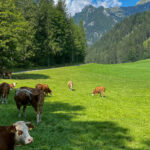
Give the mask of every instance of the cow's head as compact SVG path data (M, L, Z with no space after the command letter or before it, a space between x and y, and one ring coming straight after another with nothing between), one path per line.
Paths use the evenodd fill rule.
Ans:
M13 124L13 125L15 128L15 139L16 145L29 144L33 142L33 138L29 135L29 130L31 130L35 127L29 122L19 121ZM14 131L13 129L12 132Z
M52 95L52 90L49 88L47 89L48 93Z
M95 89L94 91L93 89L92 96L94 96L96 92Z

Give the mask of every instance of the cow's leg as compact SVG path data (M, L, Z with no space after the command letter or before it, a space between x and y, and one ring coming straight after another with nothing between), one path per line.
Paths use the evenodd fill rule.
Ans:
M7 105L8 103L8 94L5 98L5 101Z
M42 119L41 114L40 112L39 121L40 122L42 121L41 117Z
M1 101L2 104L4 104L4 96L2 96Z
M21 115L21 107L18 103L17 107L18 111L18 116L20 119Z
M23 109L24 117L26 117L26 106L23 106Z
M103 99L104 95L104 92L101 92L101 96Z
M41 123L40 122L40 113L37 113L37 124Z
M1 95L1 104L3 101L3 97Z

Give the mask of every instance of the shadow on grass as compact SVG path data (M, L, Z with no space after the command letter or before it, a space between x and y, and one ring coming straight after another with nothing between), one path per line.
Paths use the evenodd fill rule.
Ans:
M141 143L143 144L147 147L143 149L145 150L149 150L150 148L150 140L146 140Z
M20 74L14 74L12 75L12 79L49 79L50 77L46 75L40 74L30 74L22 73Z
M82 111L86 109L79 105L72 106L68 103L54 102L49 103L45 102L43 110L42 119L42 123L36 127L36 116L34 111L32 107L27 107L27 116L25 120L22 116L21 120L32 121L35 125L35 129L30 133L34 137L34 141L31 145L20 148L23 150L80 150L141 150L139 149L131 148L126 145L133 141L132 137L128 135L128 129L119 126L116 122L106 121L101 122L97 121L79 121L78 116L85 118ZM4 119L1 121L10 124L18 120L17 114L18 114L16 107L13 101L9 101L11 102L6 107L0 105L0 120ZM16 149L19 150L19 148Z

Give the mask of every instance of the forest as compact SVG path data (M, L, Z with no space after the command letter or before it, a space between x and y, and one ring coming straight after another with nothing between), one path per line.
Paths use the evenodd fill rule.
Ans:
M112 64L129 62L133 62L139 60L150 58L150 11L145 11L144 13L140 13L125 19L121 22L117 24L97 42L93 46L88 49L88 51L87 55L85 59L85 62L90 62L108 64Z
M83 62L86 52L87 46L85 33L82 20L80 22L77 26L73 19L67 11L64 0L59 0L57 4L54 4L53 0L19 0L1 0L0 3L0 69L20 68L18 67L24 68L36 66L50 66L58 64L68 64L79 63Z

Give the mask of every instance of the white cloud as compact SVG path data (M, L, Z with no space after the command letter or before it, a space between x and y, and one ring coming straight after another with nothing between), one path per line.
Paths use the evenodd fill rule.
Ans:
M69 12L69 14L70 12L72 16L76 13L81 11L84 7L88 5L92 5L96 7L102 6L106 8L111 7L115 7L120 6L123 4L118 0L66 0L66 5ZM54 0L54 1L56 4L58 0Z

